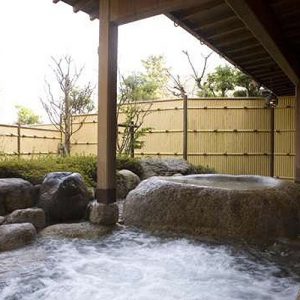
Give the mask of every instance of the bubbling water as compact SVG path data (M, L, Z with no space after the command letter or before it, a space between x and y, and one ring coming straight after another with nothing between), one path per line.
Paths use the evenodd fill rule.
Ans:
M246 251L238 251L231 246L213 245L206 244L187 239L163 238L156 237L137 231L125 229L117 231L103 239L91 241L79 240L61 240L45 239L23 249L0 254L0 300L39 300L43 299L52 300L104 300L108 299L121 300L129 299L134 300L178 299L182 300L249 299L295 299L297 292L297 279L290 276L277 267L272 263L255 259Z

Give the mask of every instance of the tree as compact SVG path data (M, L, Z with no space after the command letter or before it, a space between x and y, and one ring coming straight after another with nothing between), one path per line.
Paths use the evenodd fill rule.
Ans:
M156 56L151 54L147 59L141 61L145 70L145 72L142 76L147 84L149 86L152 88L151 93L147 94L150 99L160 99L166 96L166 88L168 80L168 67L167 69L164 56L160 55Z
M239 70L236 70L234 75L235 79L234 79L236 87L237 86L243 88L242 90L240 89L235 91L233 95L236 97L252 97L261 96L260 85L256 83L253 79Z
M60 131L64 138L63 149L65 155L69 155L71 147L71 136L80 130L82 127L86 117L82 119L79 125L75 126L74 127L72 115L79 114L85 114L91 112L95 107L92 100L92 96L94 89L90 82L82 86L78 85L83 71L83 67L77 69L76 65L71 56L65 56L58 59L51 57L52 63L51 67L55 80L55 84L48 81L46 81L46 98L40 100L52 124Z
M201 55L203 59L203 63L201 68L200 71L197 71L192 61L188 52L189 51L183 51L183 53L187 58L189 64L192 70L192 77L194 80L198 89L197 95L201 97L209 97L211 96L211 92L207 84L207 82L203 82L206 73L208 61L213 52L211 52L207 55L205 55L201 54ZM175 78L173 76L173 81L175 82L175 86L181 85L180 80L179 81Z
M149 95L152 95L153 91L152 88L148 89L144 89L147 85L143 79L142 81L140 76L131 75L127 77L120 76L119 93L117 111L117 119L120 120L120 115L124 117L122 124L123 131L118 132L117 139L117 153L128 155L131 153L132 147L135 149L141 149L145 142L140 140L151 128L142 128L145 118L150 112L152 101L147 101L142 107L138 100L149 100Z
M223 66L218 66L213 73L209 73L207 77L207 82L208 90L212 91L213 96L217 96L226 97L228 91L233 90L235 86L235 72L233 68L227 65Z
M132 73L127 76L120 75L119 91L117 111L117 115L118 121L120 114L124 118L122 124L121 123L123 130L119 132L117 140L117 153L122 154L129 155L132 147L135 149L141 149L145 142L139 139L152 129L143 127L143 124L146 117L151 111L152 104L152 100L164 97L166 94L166 88L168 80L168 70L166 66L164 57L160 55L158 56L152 55L141 61L145 71L138 73ZM147 102L142 105L138 102L142 100L147 100Z
M21 125L29 125L36 124L40 123L40 116L36 114L30 109L24 106L18 105L14 106L17 110L17 123Z

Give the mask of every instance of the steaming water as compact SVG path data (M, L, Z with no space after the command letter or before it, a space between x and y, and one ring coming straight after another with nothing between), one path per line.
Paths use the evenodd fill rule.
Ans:
M190 184L199 186L208 187L220 188L224 189L237 190L260 190L268 188L273 187L274 184L271 182L265 182L263 183L258 181L242 180L235 180L231 179L228 175L229 178L223 177L214 178L214 177L209 178L203 177L194 178L180 177L169 178L166 180L185 184Z
M297 278L293 277L270 262L252 256L247 251L234 249L230 246L210 245L186 239L170 239L154 237L140 232L125 229L116 232L102 240L93 241L71 240L40 240L35 244L19 250L0 254L0 300L9 300L27 299L34 300L41 299L54 300L99 300L114 299L143 300L178 299L182 300L241 299L295 299L298 288Z

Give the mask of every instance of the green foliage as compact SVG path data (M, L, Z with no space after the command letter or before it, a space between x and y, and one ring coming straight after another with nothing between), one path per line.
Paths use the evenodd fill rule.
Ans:
M95 105L93 101L92 96L94 88L88 83L86 86L82 87L74 87L70 92L70 107L71 113L72 115L81 114L86 114L91 112L95 109Z
M208 74L206 81L202 86L201 90L198 91L197 95L200 97L215 97L217 96L226 97L228 92L235 90L232 95L235 97L252 97L261 96L260 90L260 86L247 75L237 69L231 67L227 65L223 66L218 66L214 72ZM240 88L236 90L236 88Z
M94 187L96 186L97 176L97 161L96 156L80 156L58 157L41 157L29 159L7 158L0 160L0 178L22 178L29 181L34 184L38 184L42 183L44 177L47 173L54 172L77 172L82 175L87 185ZM133 159L126 157L117 158L117 169L128 169L140 176L142 173L142 169L137 159Z
M25 159L11 158L7 157L1 160L0 161L0 178L22 178L34 184L38 184L42 183L44 176L51 172L77 172L82 175L87 185L95 188L97 179L97 160L96 156L91 155L89 156L80 156L58 157L40 157L29 159ZM140 177L143 177L143 169L139 159L135 159L124 156L118 156L116 163L117 170L126 169L132 171ZM206 166L191 166L191 167L187 174L199 174L216 173L215 170Z
M18 105L16 105L17 113L17 122L15 123L18 123L22 125L29 125L36 124L40 123L40 116L34 113L31 109L24 106Z
M192 166L191 171L190 169L190 174L214 174L218 172L215 169L208 166L196 165L198 166Z
M129 158L131 157L121 155L117 157L116 166L117 170L126 169L131 171L136 174L140 177L142 177L143 173L143 168L141 167L140 160L136 158Z
M208 74L207 78L207 82L208 90L211 91L214 96L218 96L225 97L227 92L234 89L235 85L235 72L233 68L227 65L223 66L220 66L216 67L215 72Z
M236 86L243 88L243 90L237 90L233 93L234 97L254 97L261 96L260 87L256 82L247 75L242 72L236 69L234 77L234 82Z
M141 73L133 73L127 76L128 77L121 76L120 80L119 95L119 100L117 112L117 118L121 113L124 118L122 124L124 129L118 134L117 149L118 154L124 154L129 155L132 143L135 149L141 149L145 142L140 139L152 128L145 128L142 126L145 118L150 112L152 102L150 101L142 107L138 102L141 100L151 100L159 98L164 95L164 90L167 84L168 78L167 70L163 56L149 56L148 58L142 61L145 71Z
M120 89L119 93L121 102L126 97L127 102L131 102L143 100L151 100L161 98L165 94L164 90L167 84L168 79L167 70L165 60L163 56L153 56L153 55L142 61L143 66L146 71L138 73L133 73L127 76L128 77L121 76Z
M168 70L166 66L166 62L164 57L162 55L154 56L156 55L151 55L146 59L141 61L146 71L144 75L145 80L147 81L154 90L152 93L152 98L150 99L156 99L163 98L165 95L165 90L168 80L169 76L168 75Z
M122 97L126 97L127 100L131 102L142 100L147 100L154 99L157 87L153 82L147 80L143 73L133 73L132 74L121 78L121 86L120 90L121 94Z

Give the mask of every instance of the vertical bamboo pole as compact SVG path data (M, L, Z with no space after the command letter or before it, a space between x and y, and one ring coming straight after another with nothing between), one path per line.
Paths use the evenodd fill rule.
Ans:
M295 151L296 154L295 159L295 181L296 183L300 183L300 82L296 87L296 99L295 103L296 107L295 112Z
M130 134L130 157L133 158L134 158L134 147L135 131L134 122L130 122L129 128Z
M270 144L271 148L270 165L270 177L274 177L275 157L275 107L272 105L270 105Z
M184 94L183 101L183 159L186 160L188 159L188 122L188 99L186 94Z
M21 126L20 122L18 122L17 133L17 153L19 159L21 155Z
M116 113L117 91L117 70L118 26L110 21L111 0L99 0L99 7L100 30L99 41L99 74L98 113L98 129L97 172L97 186L96 197L98 202L108 204L115 202L116 198L116 181L115 177L116 167L116 144L117 124Z

